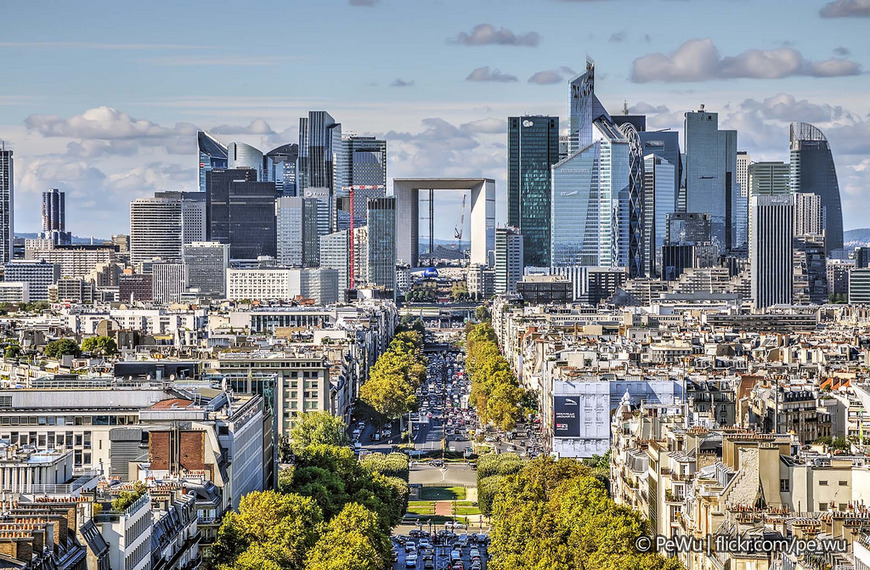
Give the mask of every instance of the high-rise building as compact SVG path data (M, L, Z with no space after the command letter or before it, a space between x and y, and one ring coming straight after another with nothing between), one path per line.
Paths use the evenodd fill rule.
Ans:
M768 195L787 194L791 192L789 179L790 165L782 162L754 162L749 165L748 170L750 195Z
M229 262L229 246L218 242L194 242L189 244L185 244L183 248L183 255L185 275L185 288L194 289L205 295L225 296L226 280L226 273Z
M755 306L760 308L780 304L791 304L793 299L793 231L794 211L793 198L789 195L750 195L750 241L751 291Z
M611 251L612 205L610 199L602 200L599 191L599 168L600 142L596 142L581 150L573 153L552 167L551 234L551 259L549 265L556 267L579 266L588 266L611 265Z
M119 296L120 302L151 301L153 298L153 277L151 273L125 273L119 276Z
M151 198L140 198L130 203L130 246L132 263L138 263L156 258L166 261L180 261L182 254L183 238L182 215L182 200Z
M825 233L824 222L824 210L820 196L810 193L799 193L794 195L795 210L794 231L796 236L805 235L821 235Z
M674 187L674 166L665 159L655 154L649 154L644 157L645 164L644 171L645 180L644 189L644 226L643 245L646 261L646 273L650 276L661 276L662 261L661 247L665 245L667 232L667 215L675 213L675 208L678 188Z
M620 225L624 235L620 241L627 239L629 276L633 278L647 275L647 264L648 250L644 248L646 238L645 234L646 228L644 221L646 213L645 202L646 195L645 184L645 166L643 152L643 145L636 125L641 121L625 121L619 127L619 131L628 142L628 156L629 182L627 196L627 201L620 199L621 216L628 219Z
M291 143L280 146L265 154L263 172L264 180L274 182L279 196L297 196L296 181L296 169L298 157L298 144Z
M870 269L862 268L856 268L851 271L848 278L848 300L849 304L870 305Z
M549 264L550 255L551 207L551 166L559 162L559 118L550 116L508 117L508 225L517 228L523 236L525 263L532 266L545 266Z
M737 242L737 234L741 233L737 226L738 197L736 176L737 164L737 131L720 131L718 127L718 114L706 112L702 107L699 111L686 113L684 122L686 185L686 211L694 213L710 213L713 243L724 252L741 245Z
M226 169L228 159L227 152L227 148L211 135L203 131L198 131L197 135L197 139L199 155L199 190L204 193L207 189L206 182L206 177L207 173L215 169Z
M681 177L681 155L679 141L679 133L676 131L664 130L666 131L645 131L639 132L639 136L643 145L643 150L644 156L654 154L662 158L673 166L673 192L674 200L673 211L679 211L677 206L680 191Z
M41 260L18 260L7 262L4 267L4 282L27 283L30 301L49 300L48 288L60 279L61 275L59 265Z
M843 217L837 173L828 141L819 129L807 123L792 123L790 127L790 186L793 193L811 193L819 195L825 212L826 252L829 256L831 251L843 248Z
M152 298L155 302L162 303L174 303L178 302L184 289L185 277L184 265L180 263L153 262L151 266L152 284L153 289Z
M348 186L386 186L387 180L387 142L373 137L351 135L341 139L340 152L337 166L339 173L339 186L336 191Z
M333 215L335 203L335 192L341 170L337 168L336 160L341 152L341 124L336 122L330 114L324 111L310 111L307 117L300 118L297 178L297 195L307 188L326 189L326 202L329 224L324 233L331 233L336 216Z
M380 286L395 291L396 263L396 197L383 197L369 200L367 205L368 211L368 237L367 250L368 284Z
M227 298L235 300L247 299L264 301L271 300L288 301L300 296L311 299L318 305L332 304L338 301L338 272L334 269L281 269L277 268L255 269L231 269L227 273Z
M280 265L286 267L303 267L303 260L304 227L303 222L303 198L288 196L281 196L276 201L276 218L277 260Z
M793 249L793 304L824 304L827 300L828 294L826 264L826 258L824 248L824 236L817 234L799 234L795 233Z
M700 245L710 243L712 238L711 217L709 213L693 213L677 212L672 214L666 215L666 233L665 240L667 244L676 245Z
M587 60L585 72L572 79L569 83L569 123L568 150L569 154L577 151L587 146L593 142L593 122L601 117L611 124L613 123L609 115L595 94L594 85L594 62Z
M276 233L275 210L276 191L274 182L255 182L256 171L250 169L211 171L207 176L207 197L208 239L230 245L230 256L234 259L255 259L260 256L276 256Z
M496 294L511 293L516 292L516 283L522 280L524 267L524 237L517 228L504 227L495 229L495 263L494 285Z
M65 193L55 188L42 193L42 231L39 237L50 239L56 244L67 244L71 243L71 234L65 230Z
M320 237L320 267L334 269L338 272L338 289L343 292L348 289L350 285L349 273L350 259L350 247L349 230L343 230Z
M264 167L264 156L262 152L254 147L245 143L238 143L232 142L227 147L227 154L228 158L227 169L252 169L256 171L257 181L264 181L263 169Z
M749 181L749 166L751 163L751 156L745 151L737 151L737 164L736 179L740 187L741 196L748 198L750 188Z
M206 193L197 192L161 191L155 192L154 197L160 199L181 200L182 234L182 239L184 244L205 240L207 235L206 212Z
M0 262L6 262L11 260L13 256L14 222L14 193L13 150L7 149L4 141L0 141Z

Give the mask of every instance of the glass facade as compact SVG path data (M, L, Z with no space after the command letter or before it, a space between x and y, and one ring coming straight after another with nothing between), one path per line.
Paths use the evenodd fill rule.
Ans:
M526 266L545 266L549 264L550 254L551 166L558 162L559 148L559 117L539 116L508 117L509 156L508 161L508 225L519 229L523 237L523 246Z
M551 215L552 223L551 246L551 266L557 267L580 266L598 266L603 245L599 241L601 218L599 187L599 158L602 144L596 142L572 154L552 167L552 192Z
M368 235L367 252L368 282L395 291L396 267L396 197L369 199L367 206L368 210Z
M664 159L654 154L645 156L645 185L644 248L646 252L646 260L647 272L649 276L662 276L662 247L665 243L665 239L667 231L667 216L675 211L676 193L673 183L674 166Z
M645 189L643 146L638 132L633 123L625 122L618 128L628 142L629 152L629 184L627 202L627 227L629 276L632 278L646 275L646 251L644 247L645 240L644 236L645 228L644 221L645 213L644 209Z
M820 196L825 214L825 247L827 255L833 250L843 248L843 215L837 173L828 141L822 132L812 125L804 123L793 123L790 128L790 151L791 168L790 177L792 192L797 193L812 193Z
M227 169L254 169L257 173L257 181L265 181L263 174L264 158L263 153L254 147L244 143L230 143L227 148L228 160Z
M197 137L199 156L199 190L204 193L207 189L206 182L206 177L207 173L215 169L223 169L227 168L228 157L226 148L218 141L208 133L203 131L198 131Z
M267 153L264 157L264 180L274 182L279 196L297 196L296 183L296 164L298 157L298 145L294 143L280 146Z
M260 256L276 257L276 228L275 201L277 197L274 182L256 182L256 171L248 169L222 170L209 172L207 176L207 209L208 240L230 245L230 256L234 259L255 259Z

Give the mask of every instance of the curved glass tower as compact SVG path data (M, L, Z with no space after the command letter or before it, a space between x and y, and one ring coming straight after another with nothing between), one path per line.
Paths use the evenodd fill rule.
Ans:
M228 169L254 169L257 173L257 181L264 181L263 172L264 155L261 151L250 145L243 143L230 143L227 148L228 160Z
M646 263L644 245L644 202L645 198L644 185L645 180L643 146L638 132L633 124L626 122L619 127L619 131L627 139L629 148L629 180L627 212L628 220L628 262L630 278L645 276Z
M828 255L833 250L842 248L844 239L842 209L837 175L830 147L826 138L820 130L811 124L794 122L790 127L790 185L793 193L811 193L819 195L825 212L825 250Z
M199 155L199 188L201 192L206 192L206 173L216 169L223 169L227 168L227 149L216 139L208 133L204 131L198 131L197 136L197 140Z

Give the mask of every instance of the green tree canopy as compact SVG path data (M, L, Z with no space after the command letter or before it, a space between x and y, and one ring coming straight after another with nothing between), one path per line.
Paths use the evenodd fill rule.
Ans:
M387 535L379 528L376 515L358 503L348 503L337 516L329 522L327 530L313 547L308 559L307 570L382 570L389 565L390 559L391 545Z
M59 358L64 355L71 355L76 356L80 355L81 351L77 343L73 339L64 338L47 343L44 350L45 355L52 358Z
M83 340L81 347L81 351L104 356L115 354L117 351L117 344L113 338L106 336L98 336L94 337L89 337Z
M341 418L336 417L325 411L302 413L289 434L291 448L294 454L303 448L312 445L324 444L338 446L347 446L349 442L346 432L347 426Z

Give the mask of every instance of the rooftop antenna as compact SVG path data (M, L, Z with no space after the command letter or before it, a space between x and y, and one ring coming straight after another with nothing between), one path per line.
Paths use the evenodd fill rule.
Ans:
M629 113L629 109L627 104L627 100L624 100L623 114L627 116Z

